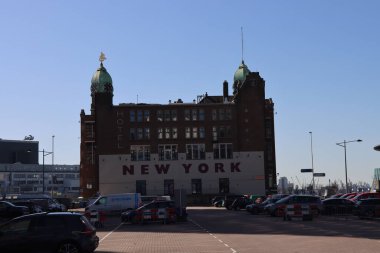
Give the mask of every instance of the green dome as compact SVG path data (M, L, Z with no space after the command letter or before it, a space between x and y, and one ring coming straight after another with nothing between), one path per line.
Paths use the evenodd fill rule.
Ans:
M246 77L250 72L250 71L246 65L245 66L244 62L243 60L239 67L237 71L235 72L234 77L234 82L239 81L242 83L245 81Z
M113 94L112 78L111 77L107 71L104 67L102 62L99 68L97 70L92 77L91 82L91 94L93 95L96 93L109 93Z

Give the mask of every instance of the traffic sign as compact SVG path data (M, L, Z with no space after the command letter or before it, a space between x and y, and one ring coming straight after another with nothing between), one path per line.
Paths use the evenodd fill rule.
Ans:
M301 173L309 172L313 172L313 169L301 169Z
M325 173L314 173L314 177L325 177Z

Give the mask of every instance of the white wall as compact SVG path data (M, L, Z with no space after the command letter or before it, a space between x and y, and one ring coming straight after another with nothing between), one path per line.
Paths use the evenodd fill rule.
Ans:
M147 195L164 194L164 179L174 179L174 189L185 188L187 193L191 193L191 179L202 179L202 193L207 194L219 193L219 178L229 178L230 184L230 193L243 194L265 194L264 152L234 152L233 159L223 159L213 160L213 153L206 153L206 160L185 160L185 153L178 153L178 160L172 161L158 161L158 154L151 154L151 161L130 161L130 155L121 154L111 155L103 155L99 156L99 185L101 194L132 192L136 192L136 180L146 180ZM156 166L169 166L166 174L157 172ZM123 174L123 166L134 169L134 174L132 175L125 170ZM224 173L219 169L216 173L215 163L217 167L223 165ZM192 164L186 174L185 166ZM203 174L200 170L205 171L208 165L208 171ZM235 169L231 168L231 164L235 165ZM239 172L236 167L240 170Z

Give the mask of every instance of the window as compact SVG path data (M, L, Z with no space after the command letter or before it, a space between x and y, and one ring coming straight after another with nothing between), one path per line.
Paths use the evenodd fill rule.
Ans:
M212 136L214 141L218 140L220 138L230 138L232 137L232 133L231 126L213 126L212 131Z
M137 122L142 122L143 118L143 111L142 110L138 110L137 113Z
M213 141L217 141L218 140L218 136L217 127L213 126L212 131L212 137Z
M192 120L195 121L198 119L198 113L197 109L192 109Z
M178 158L178 156L177 145L175 144L171 145L160 145L158 146L159 160L177 160Z
M205 117L205 114L204 109L199 109L199 119L200 121L204 121Z
M137 128L137 138L138 140L142 140L143 138L143 128Z
M231 120L232 118L231 108L226 108L225 111L225 119L227 120Z
M131 128L130 131L130 140L135 140L136 138L136 133L134 128Z
M190 114L190 110L185 110L184 113L185 117L185 121L189 121L191 116Z
M163 112L160 110L158 110L157 113L157 121L162 122L163 120Z
M136 192L139 193L144 196L146 195L146 180L136 180Z
M197 127L193 127L192 132L192 138L198 138L198 128Z
M164 182L164 195L174 196L174 180L172 179L165 179Z
M149 161L150 159L150 146L148 145L133 145L130 147L131 161Z
M218 109L213 109L212 112L212 120L231 120L232 118L232 113L231 108L222 108Z
M205 139L205 128L203 127L199 127L199 138L203 139L204 137Z
M232 144L230 143L220 143L216 144L213 144L214 158L215 159L232 159L232 153L233 155L232 148Z
M214 109L212 111L212 120L217 120L217 111L218 110Z
M135 111L131 110L130 113L130 122L135 122Z
M192 178L191 183L192 194L201 194L202 192L202 183L201 179L193 179Z
M186 147L186 159L189 160L204 160L205 158L205 144L187 144Z
M149 122L150 120L150 111L149 110L145 110L144 113L144 120L145 122Z
M219 193L224 193L222 194L229 193L229 178L219 178Z
M186 127L185 130L185 137L186 139L190 139L191 137L191 131L190 127Z
M163 139L163 128L158 128L158 139Z
M165 110L164 112L165 120L166 122L171 121L171 115L169 110Z
M266 138L272 138L272 125L270 120L266 120L265 123L265 132Z
M93 138L94 136L94 125L92 124L85 124L85 129L86 137L89 138Z
M150 138L150 129L148 128L144 128L144 139L145 139L149 140Z
M177 111L176 110L172 110L171 113L172 121L177 121Z
M219 120L225 120L225 109L219 109Z
M172 128L172 137L173 139L177 139L178 138L177 129L178 128Z
M171 129L169 128L165 128L165 139L170 139L171 133Z

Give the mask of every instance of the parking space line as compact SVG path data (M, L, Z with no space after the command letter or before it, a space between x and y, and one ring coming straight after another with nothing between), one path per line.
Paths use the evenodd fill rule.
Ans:
M120 223L117 227L104 236L103 238L99 240L99 243L103 241L105 239L120 227L120 226L124 224L125 223Z
M223 241L213 234L206 229L204 228L199 224L193 220L189 218L188 220L195 225L204 230L211 236L213 237L221 243L232 251L232 253L238 253L235 249L231 248L228 244L224 243Z

